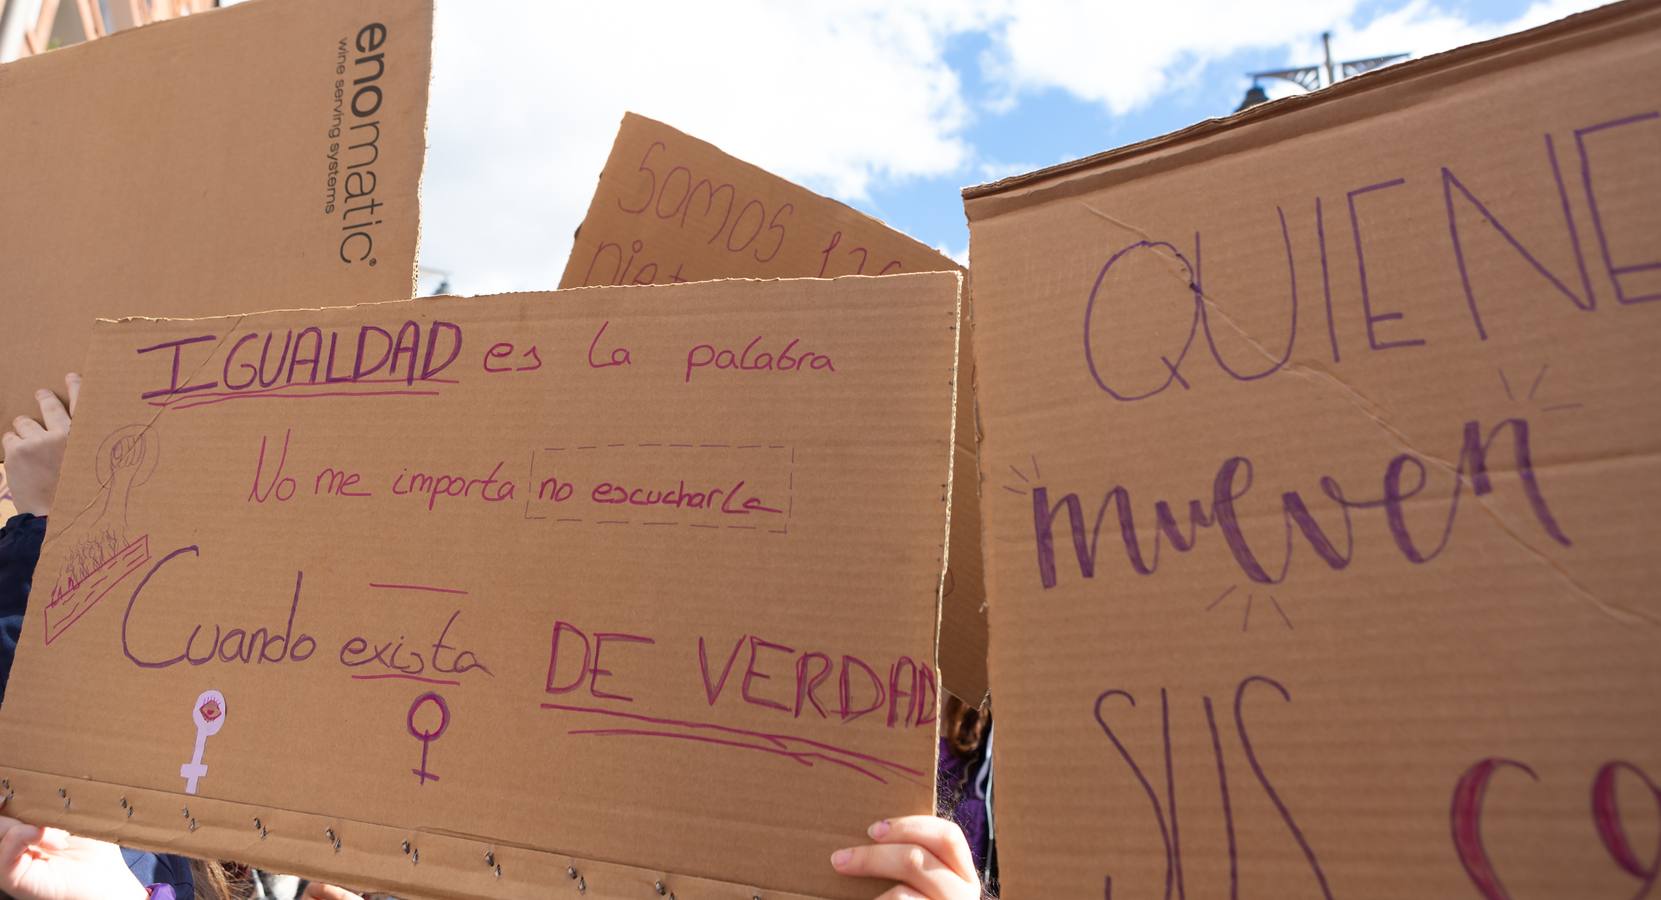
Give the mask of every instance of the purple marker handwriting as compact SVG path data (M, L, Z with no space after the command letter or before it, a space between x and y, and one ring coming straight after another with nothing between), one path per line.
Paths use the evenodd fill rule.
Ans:
M406 718L408 733L421 742L421 765L411 771L418 777L418 786L424 786L427 780L438 781L439 776L427 770L430 745L443 735L450 722L450 713L448 705L442 696L435 692L427 692L417 697L409 708ZM427 720L432 727L428 728L418 724L418 719ZM436 721L430 721L436 712ZM434 712L423 712L424 708Z
M1441 293L1468 310L1475 341L1487 341L1496 319L1515 329L1518 312L1572 315L1600 312L1597 295L1614 296L1616 309L1661 300L1661 257L1632 249L1643 245L1631 236L1644 225L1624 211L1641 207L1614 204L1608 186L1621 166L1641 165L1642 155L1600 152L1607 135L1622 129L1661 130L1661 112L1645 111L1571 130L1574 159L1565 159L1552 132L1527 139L1541 153L1531 175L1497 184L1478 173L1445 166L1421 173L1379 172L1377 178L1342 191L1351 236L1356 289L1348 309L1335 302L1331 272L1340 264L1341 240L1329 241L1325 199L1317 195L1307 207L1275 207L1248 225L1279 237L1276 256L1285 256L1286 281L1269 286L1264 302L1285 305L1284 345L1255 348L1265 363L1248 369L1225 357L1213 336L1213 318L1221 315L1212 294L1235 298L1243 292L1213 271L1209 294L1201 264L1201 232L1193 233L1192 247L1180 246L1176 235L1151 236L1111 249L1089 286L1082 285L1082 368L1104 394L1120 402L1144 401L1179 387L1178 394L1199 388L1191 373L1206 359L1228 379L1250 382L1276 374L1290 362L1301 328L1319 328L1329 342L1333 365L1353 356L1342 352L1338 319L1347 313L1365 334L1364 353L1398 352L1426 344L1404 305L1414 299L1389 290L1389 273L1378 268L1382 254L1368 249L1389 237L1383 221L1410 216L1446 222L1445 238L1419 255L1443 277ZM1169 329L1166 343L1124 340L1114 310L1174 302L1187 311L1188 327ZM1325 322L1299 315L1298 262L1319 262ZM1489 204L1503 198L1510 209L1531 208L1562 226L1543 224L1524 235ZM1487 272L1508 270L1526 273L1526 290L1499 291ZM1291 235L1306 232L1301 209L1308 209L1316 240L1296 244ZM1589 265L1585 243L1595 243L1601 266ZM1578 184L1564 176L1578 164ZM1192 353L1203 335L1203 352Z
M1053 501L1051 485L1033 484L1031 498L1038 582L1047 589L1056 586L1062 575L1056 537L1069 538L1080 578L1096 577L1105 524L1115 534L1133 571L1145 577L1156 573L1166 546L1178 553L1190 552L1201 540L1201 530L1216 529L1241 573L1259 586L1285 583L1294 563L1295 534L1301 535L1319 561L1335 571L1346 568L1357 551L1352 516L1377 511L1385 517L1395 549L1410 562L1424 565L1447 550L1465 492L1480 499L1496 490L1489 471L1502 451L1513 465L1518 484L1543 534L1562 547L1573 545L1553 513L1533 465L1530 427L1527 419L1507 418L1485 430L1475 419L1464 424L1453 482L1442 491L1447 509L1439 533L1415 534L1407 524L1406 505L1436 500L1428 465L1416 454L1403 452L1390 459L1384 467L1381 492L1375 497L1353 493L1329 475L1317 480L1329 510L1324 523L1316 518L1300 490L1286 489L1279 496L1281 529L1249 535L1242 508L1254 485L1252 459L1235 455L1222 461L1215 475L1209 500L1187 500L1185 515L1163 498L1153 503L1155 531L1150 549L1136 527L1132 493L1122 484L1103 492L1092 523L1087 524L1084 502L1076 492L1062 493ZM1263 556L1266 544L1278 550L1279 566Z
M1549 776L1521 761L1497 756L1476 761L1459 776L1453 789L1449 809L1449 825L1454 851L1481 900L1511 900L1498 868L1485 841L1482 826L1490 783L1499 777L1521 783L1539 783ZM1617 802L1617 786L1623 775L1646 793L1655 814L1661 814L1661 787L1642 769L1626 760L1609 760L1592 775L1586 830L1594 833L1609 856L1611 864L1637 883L1633 899L1648 897L1661 878L1661 855L1654 851L1639 851L1632 841L1622 803Z
M1172 740L1173 702L1167 690L1159 690L1158 744L1162 751L1161 759L1140 761L1128 748L1125 737L1144 717L1138 710L1136 697L1129 691L1115 688L1098 694L1092 711L1096 722L1130 777L1147 798L1148 815L1164 849L1163 892L1148 884L1128 895L1169 898L1186 896L1178 773L1192 771L1173 757L1179 743ZM1303 877L1328 900L1334 895L1316 849L1318 836L1305 832L1287 799L1269 777L1247 725L1244 708L1249 690L1260 686L1254 693L1277 692L1285 703L1293 702L1288 688L1266 676L1251 676L1240 681L1233 692L1233 728L1257 786L1273 807L1287 837L1298 848L1308 869L1305 877L1285 874L1284 878ZM1218 823L1225 834L1229 884L1228 898L1242 897L1235 815L1227 764L1212 697L1208 695L1186 708L1203 714L1209 733L1221 799ZM1194 806L1209 807L1211 794L1202 785L1188 784L1186 793L1204 798ZM1154 780L1163 771L1163 793ZM1150 773L1150 763L1159 765L1159 769Z
M698 635L695 646L695 667L689 672L711 708L740 704L771 710L781 717L815 719L850 724L867 716L891 730L933 726L938 699L938 679L929 664L901 654L881 670L857 656L827 650L793 648L753 634L740 634L729 644ZM586 693L591 699L634 703L642 671L653 671L652 661L661 657L646 648L659 642L652 636L588 631L562 619L553 625L545 690L555 696ZM605 650L607 644L636 646L632 649Z

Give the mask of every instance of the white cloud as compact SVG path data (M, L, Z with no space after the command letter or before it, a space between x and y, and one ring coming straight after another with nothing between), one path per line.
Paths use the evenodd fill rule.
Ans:
M1026 173L1042 167L1043 166L1022 162L1007 162L987 160L981 162L974 166L974 171L984 184L1011 176Z
M967 267L969 264L969 249L966 244L961 250L954 250L948 245L942 243L935 246L934 249L939 253L950 258L962 266Z
M1313 2L1309 0L1168 0L1145 4L1114 0L1061 0L1051 3L1010 5L994 27L994 44L983 60L989 74L1010 94L1057 87L1079 98L1103 104L1111 113L1122 114L1141 108L1178 85L1192 80L1206 61L1245 49L1281 47L1299 35L1319 32L1345 20L1356 0Z
M973 154L961 136L969 115L957 76L944 61L945 37L975 24L978 13L949 2L894 4L871 0L831 6L746 0L715 5L673 2L533 4L471 1L438 3L427 173L424 183L423 262L454 272L453 288L467 293L555 286L624 110L659 118L774 172L849 199L864 199L875 180L943 175L967 166Z
M1422 57L1540 25L1600 5L1600 0L1545 0L1533 4L1513 19L1488 21L1470 20L1429 0L1413 0L1396 9L1380 14L1364 22L1345 22L1335 29L1333 39L1334 56L1340 60L1372 57L1403 52ZM1321 59L1319 35L1309 35L1291 46L1292 59L1312 61Z
M1596 4L1587 0L1540 0L1510 21L1472 21L1431 0L1412 1L1360 21L1355 0L1167 0L1147 5L1118 0L852 0L840 3L742 0L707 5L660 0L629 4L440 0L422 227L424 263L450 271L453 290L471 293L555 286L623 112L630 109L668 122L787 178L867 207L872 188L903 179L951 176L989 180L1027 168L984 157L964 137L974 117L1006 110L1032 91L1059 89L1119 115L1144 108L1217 74L1207 67L1241 50L1266 51L1292 65L1320 60L1319 33L1331 29L1340 60L1407 50L1419 56L1538 24ZM992 95L970 98L944 56L950 38L978 30L988 37L980 74ZM1035 132L1025 158L1045 158L1056 150ZM940 202L956 205L956 193L947 191Z
M1057 88L1121 115L1140 109L1209 75L1206 66L1228 55L1249 50L1282 50L1286 66L1311 64L1322 60L1320 32L1333 31L1334 53L1340 61L1404 52L1422 56L1539 25L1600 4L1597 0L1538 0L1514 20L1473 21L1430 0L1411 0L1395 9L1358 22L1357 0L1253 0L1169 0L1145 5L1116 0L1060 0L1048 3L1006 2L993 17L993 44L982 63L1001 91L986 105L990 112L1006 111L1022 93ZM1269 83L1272 95L1281 96L1298 90Z

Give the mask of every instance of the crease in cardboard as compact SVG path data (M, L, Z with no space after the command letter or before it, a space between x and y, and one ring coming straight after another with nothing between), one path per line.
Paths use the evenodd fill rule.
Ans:
M1077 202L1092 214L1108 222L1136 235L1145 241L1153 241L1152 236L1146 231L1130 223L1106 213L1082 198L1077 198ZM1185 282L1189 280L1177 273L1176 277Z
M953 312L953 322L947 329L953 332L950 432L953 438L948 456L945 482L941 485L945 524L940 550L939 580L935 595L935 669L941 673L940 679L943 684L947 676L941 667L939 650L944 622L945 595L950 568L950 553L953 505L952 500L957 456L961 449L955 440L958 433L958 394L960 389L965 277L961 272L954 272L958 285L957 302Z
M1374 424L1402 449L1431 464L1462 483L1466 481L1454 462L1419 447L1389 421L1381 407L1334 372L1292 358L1289 345L1286 356L1277 357L1223 308L1212 292L1200 289L1183 273L1182 264L1166 246L1156 242L1152 248L1166 271L1204 304L1253 350L1273 366L1271 373L1285 372L1302 378L1312 384L1323 384L1332 388L1354 409ZM1472 496L1509 539L1531 557L1552 570L1572 595L1586 602L1603 615L1623 624L1632 625L1642 623L1661 627L1661 618L1602 600L1581 584L1559 563L1528 539L1496 509L1488 498L1473 491ZM1144 242L1151 241L1150 233L1102 211L1080 197L1075 201L1093 214L1141 237ZM1208 318L1201 318L1199 327L1204 328Z

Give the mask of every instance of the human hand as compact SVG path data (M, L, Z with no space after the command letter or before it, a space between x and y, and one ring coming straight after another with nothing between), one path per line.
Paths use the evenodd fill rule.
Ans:
M60 829L31 826L9 817L0 816L0 892L20 900L146 900L148 892L127 867L117 845L71 835Z
M878 878L898 882L876 900L981 900L982 892L969 847L961 829L955 823L933 816L910 816L876 822L867 831L876 844L840 850L832 855L832 865L842 875Z
M365 900L361 896L339 887L315 882L310 882L306 887L299 900Z
M0 436L0 445L4 451L6 472L14 504L19 512L45 516L49 511L59 478L73 414L81 384L80 375L70 373L65 379L69 400L68 411L51 391L42 388L37 394L42 420L38 422L26 416L19 416L12 422L12 429Z

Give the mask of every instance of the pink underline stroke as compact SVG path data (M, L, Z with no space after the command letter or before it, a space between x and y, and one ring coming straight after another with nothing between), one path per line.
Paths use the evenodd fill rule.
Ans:
M467 591L463 590L423 585L390 583L369 583L369 587L383 589L396 589L422 591L460 595L468 595Z
M421 384L460 384L459 379L427 378L412 380L401 377L386 378L370 378L339 380L328 380L321 382L288 383L252 389L242 388L202 393L194 390L182 389L168 396L184 398L206 397L247 396L269 394L294 389L320 387L401 384L411 388ZM150 400L151 405L168 405L166 400Z
M279 393L235 393L222 396L205 394L200 396L213 398L187 402L177 401L170 403L161 403L151 400L149 404L158 408L183 410L235 400L248 399L307 399L351 397L422 396L439 396L440 392L436 390L428 391L400 390L378 391L339 391L289 394Z
M830 744L790 735L772 734L711 723L663 718L600 708L569 705L543 702L540 706L545 709L596 714L645 722L650 724L708 729L767 740L781 747L787 742L793 741L874 763L914 776L921 777L926 773L876 756L861 753Z
M664 737L760 751L790 758L803 765L811 767L813 758L850 768L882 784L888 783L885 778L860 766L819 753L803 751L792 751L711 737L671 732L663 732L640 729L580 729L567 731L571 735Z
M402 673L387 673L385 674L356 674L349 676L355 680L371 680L392 679L411 680L430 684L460 686L462 682L455 680L438 679Z
M201 393L193 391L187 396L181 393L170 395L186 399L223 397L241 397L273 394L285 391L317 387L331 387L338 385L349 387L371 384L402 384L409 388L413 388L418 384L459 384L459 381L451 379L423 379L418 382L412 382L402 378L389 378L385 379L363 379L355 381L328 381L321 383L290 383L254 389L233 389ZM150 400L152 406L163 406L170 405L166 400Z

